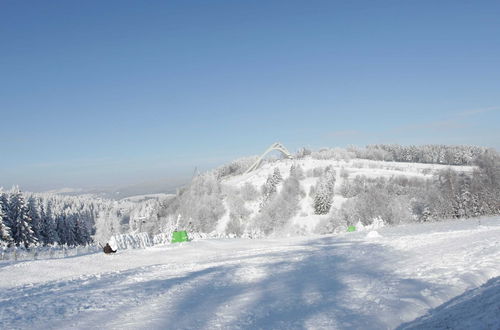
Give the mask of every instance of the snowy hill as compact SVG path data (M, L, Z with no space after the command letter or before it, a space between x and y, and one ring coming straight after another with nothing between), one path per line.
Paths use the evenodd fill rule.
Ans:
M282 237L345 232L348 226L372 226L376 224L393 225L474 217L500 214L500 203L497 197L500 193L500 157L496 151L478 147L462 147L431 145L418 147L386 146L382 145L358 149L324 149L313 152L302 149L293 156L287 152L285 159L251 157L239 159L207 172L195 176L189 184L179 189L174 196L140 202L127 213L118 211L116 216L101 216L96 222L97 234L104 240L110 234L119 234L147 232L150 236L169 237L172 231L180 229L187 230L198 237Z
M2 219L0 228L7 228L0 240L2 246L68 245L73 246L95 242L106 243L114 236L120 247L142 247L167 241L174 230L187 230L193 237L249 237L254 238L300 236L312 234L344 233L349 226L364 227L429 222L500 214L500 155L494 150L478 147L433 145L417 146L380 145L363 148L327 149L316 151L299 150L295 155L285 152L286 159L255 157L242 158L192 178L190 183L178 189L175 194L142 194L113 200L92 195L71 196L48 193L35 194L22 192L17 189L0 192Z
M405 178L409 180L422 181L430 181L441 171L451 170L461 173L471 174L475 166L454 166L434 164L391 162L360 159L343 160L325 159L315 159L310 157L299 159L282 159L267 163L255 171L227 178L222 181L223 186L234 188L232 191L239 191L249 184L258 189L265 185L267 178L271 176L277 168L282 177L286 178L290 176L290 168L295 167L300 167L304 174L300 179L300 187L303 193L299 202L299 207L294 216L290 219L289 223L293 228L290 233L314 233L320 221L329 218L332 214L320 215L315 214L313 193L310 193L314 188L327 168L332 169L335 174L335 186L332 201L332 210L338 210L347 199L341 191L344 181L353 182L356 178L371 179L384 179L388 180ZM244 207L250 211L247 218L251 219L259 214L260 208L260 199L254 201L246 201ZM224 232L229 218L226 213L226 217L219 222L217 228L217 232Z
M136 250L123 250L114 255L96 254L60 259L0 263L0 329L87 329L94 328L117 329L223 329L289 329L293 328L316 329L392 329L406 322L405 327L434 325L444 328L456 326L473 329L497 328L499 304L496 281L454 300L450 300L500 275L500 217L385 227L377 230L309 237L297 237L254 240L242 239L209 239ZM469 307L481 314L474 322L467 323L471 313L460 312ZM434 321L416 320L433 308L430 315L436 315Z

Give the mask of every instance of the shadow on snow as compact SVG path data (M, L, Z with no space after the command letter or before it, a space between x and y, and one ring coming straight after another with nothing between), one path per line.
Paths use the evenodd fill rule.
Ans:
M265 252L239 257L221 258L216 265L207 264L205 268L190 272L183 276L169 276L167 266L160 264L97 276L90 275L73 280L54 282L5 290L0 293L0 328L12 327L43 328L47 325L58 327L74 326L81 328L109 325L112 329L119 316L126 316L137 308L156 299L162 303L154 309L154 321L146 320L142 323L128 324L134 328L252 328L272 329L287 328L384 328L396 326L403 321L394 321L394 311L411 310L413 306L412 298L427 285L422 281L400 278L388 264L387 255L396 252L377 244L348 241L332 237L325 237L293 245L296 250L281 252ZM159 269L166 271L157 278L148 279L148 273ZM400 301L401 296L409 297L409 301ZM18 308L23 310L22 315L17 315Z

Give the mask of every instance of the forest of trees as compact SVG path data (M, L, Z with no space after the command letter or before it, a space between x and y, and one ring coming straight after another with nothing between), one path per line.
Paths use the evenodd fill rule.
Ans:
M410 162L449 165L474 165L476 161L479 157L489 153L494 153L495 149L475 146L460 146L438 145L414 145L404 146L395 144L391 145L379 144L362 147L351 146L347 148L324 148L317 151L312 151L306 148L302 148L296 153L296 157L300 159L305 157L310 156L314 159L327 159L346 160L355 158L385 161Z
M477 159L481 156L493 151L483 147L471 146L426 145L417 146L413 145L406 146L396 145L372 145L362 148L351 147L347 149L353 152L357 158L362 158L376 160L422 163L429 163L451 165L474 165Z
M253 163L255 157L244 158L197 176L173 196L139 202L108 200L89 195L71 196L44 194L22 193L17 187L7 191L0 190L0 245L24 247L61 245L74 246L107 241L112 235L144 232L152 236L167 233L177 229L185 229L195 233L209 233L214 231L223 217L227 217L225 228L226 234L234 236L258 236L280 233L287 225L290 219L297 215L306 196L315 214L324 218L318 228L318 232L327 233L360 221L366 225L379 218L389 224L432 221L443 219L473 217L485 215L500 214L500 157L495 150L479 147L431 146L418 146L377 145L364 148L326 149L312 152L304 148L296 154L297 159L346 160L357 158L392 161L417 162L474 166L474 171L457 172L450 169L442 170L429 179L401 177L383 178L370 178L360 175L353 177L341 169L339 174L330 166L308 169L307 174L299 165L293 165L285 178L274 164L276 158L263 162L272 168L262 187L255 187L248 181L238 188L223 184L226 178L241 174ZM310 178L314 183L307 193L301 185L302 180ZM333 201L340 194L345 200L337 210L333 205ZM257 214L252 214L249 205L258 210ZM337 173L341 179L341 183L336 183Z
M66 246L86 245L92 242L92 236L95 232L95 220L98 210L96 202L89 199L64 197L55 195L47 195L24 194L16 187L9 191L0 191L0 225L1 239L0 244L4 246L22 246L26 248L37 246L68 245Z
M8 191L0 191L0 246L10 247L14 246L27 248L37 246L53 246L57 245L74 246L91 244L94 240L104 242L112 235L128 231L130 225L129 221L130 215L133 211L140 212L141 208L135 203L106 200L91 195L69 196L50 194L42 194L24 193L15 187Z
M479 156L475 159L476 169L471 173L457 172L450 168L439 172L432 179L428 180L404 177L386 178L369 178L362 176L358 176L351 180L344 180L339 190L343 197L348 198L341 208L332 213L328 222L323 224L322 232L331 232L335 227L356 224L359 220L365 225L369 224L375 219L379 218L390 224L433 221L444 219L470 218L479 216L500 214L500 158L498 154L490 151Z

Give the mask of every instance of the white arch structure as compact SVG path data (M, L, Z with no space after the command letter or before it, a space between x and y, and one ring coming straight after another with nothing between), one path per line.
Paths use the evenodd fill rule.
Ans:
M276 142L269 147L257 160L254 164L247 169L245 173L246 174L257 169L260 165L264 157L269 153L273 151L278 151L282 153L285 157L289 159L293 159L293 157L289 151L280 143Z

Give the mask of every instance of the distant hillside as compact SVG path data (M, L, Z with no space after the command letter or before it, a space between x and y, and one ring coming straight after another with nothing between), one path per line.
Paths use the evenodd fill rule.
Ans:
M350 225L369 225L374 222L389 224L434 221L447 218L461 218L500 213L500 158L495 150L480 147L435 145L417 146L378 145L361 148L309 150L303 148L291 159L268 159L256 170L245 174L246 169L250 167L257 158L253 157L238 160L197 177L189 185L178 192L176 197L160 205L159 213L163 220L163 227L172 229L183 228L191 231L221 235L259 237L269 235L289 235L343 231Z
M153 182L144 182L135 184L115 186L101 188L83 189L66 188L47 191L45 193L73 196L84 195L95 195L96 197L115 200L125 199L136 196L170 194L175 193L178 188L181 187L189 182L190 178L182 177L177 178L160 179Z
M289 178L294 167L302 172L297 176L300 191L297 200L296 210L287 222L292 228L286 228L295 233L323 232L325 228L318 228L319 222L331 219L342 207L345 202L353 199L372 185L384 185L391 184L401 187L413 187L417 188L427 185L431 185L435 177L442 171L451 170L464 175L471 175L475 166L454 166L431 164L376 161L363 159L341 160L319 160L308 156L302 159L289 160L285 159L266 164L256 171L223 179L221 183L226 194L225 199L226 205L234 205L239 196L245 202L241 206L248 210L245 220L257 219L265 208L262 203L266 183L277 169L283 179L276 184L276 196L280 195L283 191L285 179ZM331 204L325 214L318 214L315 208L315 200L318 190L328 171L332 172L334 182L331 197ZM225 216L218 222L217 231L223 231L231 219L231 212L226 212ZM418 215L404 214L405 221L418 220ZM364 219L352 217L345 223L353 224ZM254 188L256 192L254 196L248 196L248 190ZM409 213L412 205L407 205ZM280 207L278 204L271 207Z
M113 192L113 199L102 198L107 194L82 195L82 191L63 191L77 196L49 194L23 194L17 190L0 192L0 229L2 245L47 245L56 244L77 245L95 241L106 242L112 235L123 234L148 233L155 242L166 241L173 230L184 229L197 236L259 237L270 236L321 234L345 231L348 226L396 225L402 223L425 222L500 214L500 157L495 150L478 147L434 146L406 147L391 145L360 148L308 150L303 148L294 155L288 154L289 159L249 157L238 160L194 177L190 183L176 190L176 194L152 193L143 194L140 186ZM255 164L256 169L246 173Z

